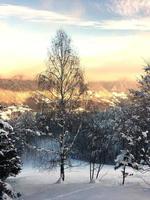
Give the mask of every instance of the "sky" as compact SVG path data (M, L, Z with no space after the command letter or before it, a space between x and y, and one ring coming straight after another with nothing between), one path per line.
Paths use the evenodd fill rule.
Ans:
M135 80L142 73L143 67L150 59L149 51L150 45L150 0L25 0L0 0L0 77L5 77L19 75L29 78L34 78L38 72L39 73L45 69L48 49L50 47L51 39L55 36L57 29L64 29L71 38L74 47L80 57L82 67L85 73L86 79L90 81L130 79Z

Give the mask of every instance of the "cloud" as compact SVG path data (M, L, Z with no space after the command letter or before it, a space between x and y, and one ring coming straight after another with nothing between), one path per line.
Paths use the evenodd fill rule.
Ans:
M122 19L110 20L112 19L102 20L97 21L91 20L81 19L81 17L77 17L78 14L73 16L69 15L61 14L56 12L45 10L40 10L22 6L7 4L1 4L0 7L0 19L6 20L12 17L15 17L28 22L34 23L51 24L55 24L77 26L95 28L99 29L114 30L135 30L146 31L150 31L150 17L148 16L146 17L126 19ZM133 13L133 11L132 7L128 6L128 5L130 1L126 0L128 3L125 4L125 8L121 2L124 2L124 0L115 0L115 2L120 2L120 4L115 3L114 5L113 3L113 9L116 8L116 12L129 13ZM137 7L136 9L138 10L139 3ZM124 8L124 11L120 10ZM139 2L143 2L142 0Z
M47 23L57 23L70 25L89 26L93 26L94 24L94 22L81 20L80 17L82 11L82 7L80 5L78 12L76 10L74 14L70 15L66 15L51 11L45 10L40 10L27 7L23 6L14 5L8 4L1 4L0 7L0 18L5 19L7 19L11 17L15 17L20 19L32 22Z
M55 20L66 21L70 20L70 17L54 12L44 10L40 10L34 9L28 7L15 5L7 4L3 4L1 5L0 6L0 17L4 18L6 17L10 17L15 16L13 17L18 17L25 20L40 19L47 21L49 20L50 21Z
M0 18L6 19L10 17L14 17L19 18L23 20L34 22L38 22L53 23L72 24L77 24L80 22L80 18L83 11L84 10L81 4L79 2L81 1L77 1L76 4L76 8L78 4L78 10L76 9L72 10L71 14L69 15L61 14L53 11L45 10L34 9L29 7L16 5L6 4L1 4L0 7Z
M148 0L110 0L111 3L110 3L108 7L109 7L109 9L118 14L122 16L130 16L128 17L135 16L149 16L150 14L150 1Z
M142 18L138 18L140 19L134 18L128 19L112 20L108 20L104 22L104 23L100 25L100 24L96 26L100 26L103 29L120 30L131 30L146 31L150 31L150 17L144 17Z
M54 9L61 10L62 13L66 13L70 16L74 17L78 17L78 18L82 17L86 9L85 10L85 5L83 0L77 0L73 1L67 0L63 0L59 1L55 0L39 0L40 2L40 8L43 9ZM86 0L85 2L87 3Z

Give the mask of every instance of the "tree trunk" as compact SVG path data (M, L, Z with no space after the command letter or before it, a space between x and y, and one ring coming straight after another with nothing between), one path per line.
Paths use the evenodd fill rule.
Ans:
M65 143L64 139L65 133L64 122L63 124L63 128L62 133L60 137L60 182L61 180L64 181L65 179L65 172L64 168L65 162L65 158L64 145L64 141ZM62 116L63 118L63 115Z
M123 173L123 178L122 185L124 185L126 176L126 175L125 171L126 167L125 165L123 168L122 175Z
M97 172L96 177L96 179L98 179L100 171L101 171L102 165L100 162Z
M94 183L95 182L94 177L95 173L94 175L95 171L95 163L94 163L90 161L90 183Z
M64 163L65 159L64 161L64 154L62 154L60 160L60 176L61 180L65 181L63 180L65 180L65 176Z
M92 180L92 162L90 160L90 183Z
M94 181L94 177L95 167L95 163L93 163L92 168L92 181Z

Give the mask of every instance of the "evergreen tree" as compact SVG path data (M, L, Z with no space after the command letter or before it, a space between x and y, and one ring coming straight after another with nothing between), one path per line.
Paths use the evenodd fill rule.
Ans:
M150 125L149 127L150 119L150 65L147 65L144 69L144 75L142 75L140 80L138 81L139 85L137 86L139 86L137 90L131 90L130 93L130 97L129 95L130 102L129 102L124 105L120 107L120 113L116 119L116 124L115 128L118 135L120 146L120 148L129 150L134 156L136 161L137 162L143 164L144 164L150 167Z
M137 148L136 153L137 151L137 156L140 156L140 161L149 166L150 166L150 125L149 127L150 119L150 65L148 64L146 65L144 69L145 74L141 76L141 79L137 82L139 83L139 87L138 90L132 90L131 92L131 96L133 112L132 118L133 118L136 129L138 129L136 132L137 137L135 138L136 140L134 140L133 138L134 144L135 142L136 141L136 145Z
M13 197L15 196L13 192L8 188L7 189L7 185L4 181L10 176L16 176L19 172L21 169L21 164L20 159L17 154L17 151L14 145L15 137L14 132L13 134L13 129L8 123L1 120L0 121L0 199L5 199L7 195L11 197Z

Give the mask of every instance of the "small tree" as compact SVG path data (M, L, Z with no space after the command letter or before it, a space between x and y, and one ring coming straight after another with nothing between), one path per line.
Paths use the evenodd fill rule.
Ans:
M114 119L113 120L115 114L114 109L110 109L110 110L92 113L89 114L91 115L87 117L89 118L88 121L87 129L88 143L87 152L89 153L90 171L90 182L94 183L96 179L98 179L100 172L107 159L107 155L110 153L109 149L112 142L113 136L112 131L113 133L113 127L115 122Z
M79 107L81 100L80 98L84 93L86 89L86 86L84 82L84 78L83 73L80 67L79 59L73 48L71 44L71 40L68 36L63 30L58 30L55 37L52 41L51 47L48 53L48 58L47 67L46 71L40 74L38 80L39 88L47 92L40 94L47 97L50 101L48 102L51 110L53 110L55 114L53 119L56 121L59 126L59 132L55 133L55 130L53 130L59 144L60 170L60 180L64 181L65 177L64 167L66 158L66 149L68 153L71 150L72 142L74 143L74 139L76 138L80 128L78 128L76 133L69 145L68 141L66 147L66 137L68 138L71 133L68 129L68 117Z
M126 177L130 174L126 172L126 167L128 166L134 169L138 169L138 165L135 161L134 163L134 156L127 150L121 150L121 152L117 157L115 161L116 165L115 163L115 169L117 169L121 167L122 167L122 179L123 177L122 184L124 185Z

